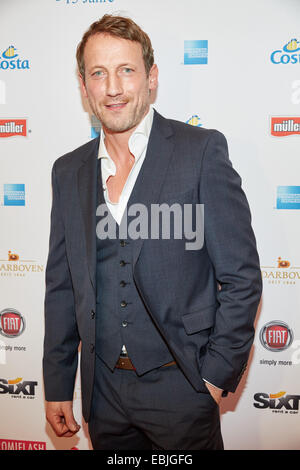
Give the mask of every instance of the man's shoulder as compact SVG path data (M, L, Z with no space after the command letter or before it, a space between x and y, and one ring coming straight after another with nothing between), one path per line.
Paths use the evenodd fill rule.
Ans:
M98 137L86 143L71 151L64 154L55 160L54 165L55 169L61 171L67 170L69 171L78 168L82 163L84 161L88 158L96 155L98 150L99 144L99 137Z

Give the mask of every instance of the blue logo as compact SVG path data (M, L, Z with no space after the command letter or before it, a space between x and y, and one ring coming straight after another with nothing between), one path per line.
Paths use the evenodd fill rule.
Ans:
M197 127L202 127L202 122L201 124L200 117L198 115L194 115L190 117L186 122L187 124Z
M91 127L91 139L93 139L99 137L100 133L100 132L97 128L93 127Z
M300 209L300 186L278 186L277 189L277 203L276 208L279 209Z
M100 134L101 128L101 124L97 117L94 115L92 115L91 118L91 139L97 138Z
M296 39L292 39L281 48L283 49L273 51L270 57L272 63L275 64L287 64L292 63L290 64L300 63L300 42Z
M2 58L0 61L0 69L4 70L11 69L28 69L30 68L29 61L27 60L19 59L21 58L16 59L19 55L16 51L18 50L12 45L11 45L6 49L0 55Z
M3 194L3 200L1 205L8 206L25 206L25 184L4 184L3 189L4 189Z
M208 64L208 40L184 40L184 65L193 64Z

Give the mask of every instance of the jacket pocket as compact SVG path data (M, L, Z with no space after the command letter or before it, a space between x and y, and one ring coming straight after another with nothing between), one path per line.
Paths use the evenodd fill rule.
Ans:
M185 330L187 334L191 334L210 328L214 325L217 307L217 303L204 308L202 308L193 312L182 315L182 320Z

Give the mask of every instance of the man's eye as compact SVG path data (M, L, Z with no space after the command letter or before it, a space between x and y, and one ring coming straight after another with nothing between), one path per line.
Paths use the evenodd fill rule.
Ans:
M127 67L123 68L123 71L127 74L132 72L134 70L130 69L132 68Z
M96 70L93 74L93 76L98 77L100 77L104 75L103 72L104 71L99 70L97 72Z

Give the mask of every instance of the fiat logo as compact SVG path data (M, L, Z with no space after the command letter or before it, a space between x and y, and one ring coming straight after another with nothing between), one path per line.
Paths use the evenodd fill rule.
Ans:
M268 350L273 351L282 351L288 348L291 344L293 340L293 334L291 328L285 323L281 321L272 321L263 326L260 332L260 341L263 346Z
M8 308L0 311L0 335L7 337L15 337L20 336L23 332L25 328L25 321L23 316L16 310L12 308Z

